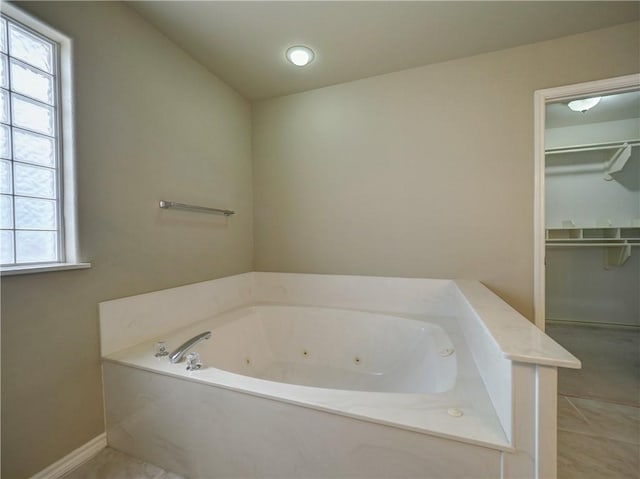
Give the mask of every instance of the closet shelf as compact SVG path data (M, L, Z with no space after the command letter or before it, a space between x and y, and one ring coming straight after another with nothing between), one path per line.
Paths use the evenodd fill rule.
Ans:
M577 243L582 244L600 243L615 244L640 243L640 227L595 227L583 228L579 227L559 228L546 228L546 240L547 244Z
M584 228L577 227L561 228L546 228L546 247L597 247L604 248L605 254L605 267L622 266L628 259L631 255L631 248L640 246L640 227L606 227Z

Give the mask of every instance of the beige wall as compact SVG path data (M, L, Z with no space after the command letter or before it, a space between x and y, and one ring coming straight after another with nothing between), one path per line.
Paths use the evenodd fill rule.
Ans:
M331 273L444 278L478 278L531 320L532 316L533 254L533 98L534 90L640 72L639 25L635 23L565 38L394 73L257 103L253 107L253 126L255 267L260 271Z
M97 302L252 270L252 213L250 105L139 17L132 9L119 3L77 3L25 3L20 6L74 38L80 235L81 259L94 263L92 269L2 278L2 478L25 478L54 462L104 431L100 365ZM159 198L236 209L237 215L231 218L158 210Z

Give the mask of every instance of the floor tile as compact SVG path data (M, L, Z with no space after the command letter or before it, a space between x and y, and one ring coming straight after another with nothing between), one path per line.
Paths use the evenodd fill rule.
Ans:
M609 439L627 442L638 445L640 442L640 408L615 404L583 398L569 398L568 401L574 405L587 421L593 433Z
M584 416L566 396L558 396L558 410L557 417L558 429L566 431L583 433L587 434L591 432L590 425Z
M579 323L557 322L547 321L546 332L559 343L582 361L582 369L576 370L561 368L559 372L559 394L568 396L598 399L629 405L640 406L640 329L636 328L602 326Z
M620 479L624 478L637 479L640 475L640 446L633 444L578 433L559 430L558 435L558 479Z
M66 475L61 479L184 479L182 476L166 471L156 466L124 454L111 448L106 448L89 461Z

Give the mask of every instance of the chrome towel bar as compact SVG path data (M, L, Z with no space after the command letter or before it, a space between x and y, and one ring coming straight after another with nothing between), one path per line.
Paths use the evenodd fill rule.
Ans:
M230 216L235 214L235 212L230 210L220 209L186 204L178 203L177 202L160 200L159 207L163 209L177 209L186 210L205 213L216 214L221 214L225 216Z

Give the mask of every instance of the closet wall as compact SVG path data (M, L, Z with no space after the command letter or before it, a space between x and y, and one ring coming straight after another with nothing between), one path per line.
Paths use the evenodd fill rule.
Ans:
M619 236L631 239L640 237L640 146L631 148L631 155L622 171L611 175L611 180L605 180L606 165L618 149L589 150L558 154L546 154L546 215L547 235L576 246L546 246L546 319L583 321L598 323L615 323L640 326L640 247L632 247L630 257L619 266L606 255L609 250L613 258L621 249L579 245L580 241L573 242L571 238L583 237ZM545 132L547 150L561 147L627 140L640 137L640 118L628 119L549 129Z

